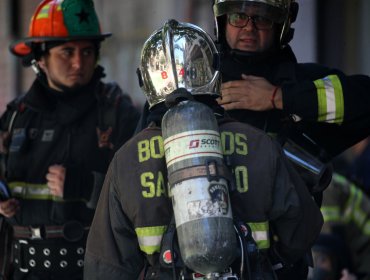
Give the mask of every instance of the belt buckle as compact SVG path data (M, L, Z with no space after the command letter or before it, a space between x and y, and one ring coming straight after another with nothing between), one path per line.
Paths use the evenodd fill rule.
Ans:
M31 235L30 239L33 240L41 240L42 238L41 232L41 228L39 227L30 227Z

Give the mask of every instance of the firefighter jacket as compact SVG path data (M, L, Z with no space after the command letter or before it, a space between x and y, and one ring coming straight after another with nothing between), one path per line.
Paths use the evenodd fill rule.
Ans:
M353 269L359 279L370 279L370 269L369 265L370 261L370 199L360 188L344 177L336 173L331 183L324 193L321 209L324 219L324 225L322 230L324 233L339 234L345 244L348 248L350 253L350 259L352 263Z
M60 226L72 221L82 225L85 229L89 227L92 220L96 205L109 163L117 149L132 136L139 118L139 113L132 103L130 98L114 83L104 83L100 80L103 76L102 68L98 66L91 83L75 92L55 92L46 86L46 82L40 78L36 79L27 93L9 104L6 111L1 118L1 131L2 135L11 134L4 143L8 153L2 155L2 170L12 196L20 201L20 209L14 217L6 221L13 226L29 227ZM62 198L51 195L47 185L46 176L49 166L56 164L63 165L66 169L66 176L64 186L64 194ZM44 239L44 233L42 228L40 233Z
M159 127L149 127L138 133L117 152L109 168L88 238L84 274L85 279L137 279L145 264L158 267L160 259L161 240L171 219L173 211L167 188L167 175L161 131ZM295 262L307 252L320 231L322 224L321 213L300 178L286 160L279 147L271 138L260 130L239 122L223 122L220 126L221 137L225 160L234 172L236 183L236 189L231 195L231 204L233 211L241 220L249 224L261 252L266 252L273 247L287 263ZM157 279L172 279L171 268L169 276L157 275Z
M283 95L283 110L258 111L244 110L228 110L230 116L240 121L248 123L274 135L278 134L290 138L299 138L295 140L314 155L326 162L354 144L368 136L370 131L370 117L368 107L370 103L370 97L368 93L370 86L370 77L363 75L356 75L348 76L336 69L330 69L322 65L311 63L298 63L290 47L287 46L279 51L257 55L240 54L236 51L226 51L221 60L221 70L223 82L241 80L241 74L263 77L276 86L281 86ZM303 135L306 137L300 137L296 135Z

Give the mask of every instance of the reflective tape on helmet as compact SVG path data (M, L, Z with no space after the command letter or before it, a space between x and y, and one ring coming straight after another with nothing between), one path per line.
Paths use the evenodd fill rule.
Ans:
M267 222L261 222L257 223L248 223L252 231L252 236L255 241L256 242L259 249L268 249L270 246L269 233L268 235L269 229L269 223Z
M343 122L344 114L344 103L343 92L342 88L341 83L337 75L330 75L325 78L313 81L317 89L318 103L318 121L321 122L335 123L340 124Z
M43 6L39 13L35 15L34 15L36 20L41 19L45 19L49 17L50 4L46 4L48 5ZM59 5L57 8L58 12L59 10L60 12L61 8Z
M141 250L145 253L149 255L160 252L160 248L162 237L165 232L167 228L167 226L156 226L154 227L146 227L136 228L135 231L138 237L139 246Z

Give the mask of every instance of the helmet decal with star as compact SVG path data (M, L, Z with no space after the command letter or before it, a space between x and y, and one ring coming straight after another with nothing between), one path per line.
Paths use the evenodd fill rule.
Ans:
M64 21L70 35L81 35L98 34L100 31L98 20L94 9L93 2L89 0L64 0L61 5L63 11Z

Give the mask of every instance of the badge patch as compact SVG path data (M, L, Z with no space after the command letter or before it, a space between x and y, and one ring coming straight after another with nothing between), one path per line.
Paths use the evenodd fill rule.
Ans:
M44 130L41 141L44 142L51 142L53 139L54 134L54 130Z
M13 134L11 142L9 149L9 152L16 152L20 151L21 147L23 146L26 141L26 132L24 128L18 128L13 130Z

